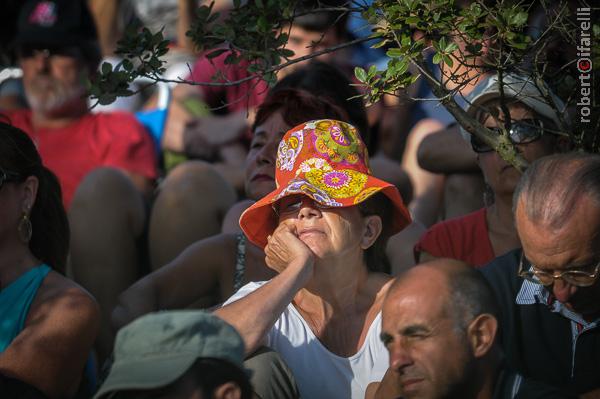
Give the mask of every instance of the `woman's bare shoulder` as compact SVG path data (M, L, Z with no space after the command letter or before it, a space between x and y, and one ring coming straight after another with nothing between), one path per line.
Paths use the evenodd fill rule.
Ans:
M55 318L63 320L70 319L76 319L80 321L86 321L81 326L93 327L99 320L100 315L98 305L95 299L82 287L73 281L52 270L43 281L33 302L27 318L27 322L35 322L39 317L48 318Z
M97 335L100 323L100 311L95 299L79 285L52 270L44 280L38 291L27 316L24 329L12 342L0 358L0 368L4 373L34 386L49 396L56 397L72 396L78 386L82 370Z

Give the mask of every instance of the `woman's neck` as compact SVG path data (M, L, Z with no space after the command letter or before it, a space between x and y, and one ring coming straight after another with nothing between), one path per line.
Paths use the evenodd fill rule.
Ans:
M514 223L514 218L512 210L512 196L496 196L494 204L487 208L486 219L490 239L495 255L499 256L512 249L520 247L520 243Z
M9 244L7 245L3 245L0 249L0 288L5 287L11 283L24 273L41 263L31 252L28 247L21 244Z
M369 272L361 257L351 256L353 257L338 258L334 261L329 260L317 261L315 265L315 274L319 278L314 278L295 296L294 304L308 312L322 312L325 318L333 313L340 316L346 313L356 311L357 306L361 307L360 302L368 284Z

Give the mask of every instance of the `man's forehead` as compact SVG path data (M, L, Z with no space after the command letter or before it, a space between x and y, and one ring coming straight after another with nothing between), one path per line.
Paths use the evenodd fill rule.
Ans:
M587 201L579 201L578 208L573 212L572 217L561 226L555 227L541 221L532 221L525 212L526 198L518 201L515 214L517 231L526 257L533 263L539 266L558 269L570 264L583 263L599 255L600 233L600 207Z
M392 322L397 322L401 320L411 322L417 319L422 320L439 317L443 312L445 303L447 303L447 290L435 278L427 280L416 277L411 279L406 280L392 288L392 290L385 301L383 311L384 323L386 319Z

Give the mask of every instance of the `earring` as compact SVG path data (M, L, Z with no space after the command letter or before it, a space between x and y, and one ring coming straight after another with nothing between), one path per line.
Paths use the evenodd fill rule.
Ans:
M18 230L19 236L23 243L28 244L32 237L33 229L32 224L27 213L23 211L23 214L18 226Z

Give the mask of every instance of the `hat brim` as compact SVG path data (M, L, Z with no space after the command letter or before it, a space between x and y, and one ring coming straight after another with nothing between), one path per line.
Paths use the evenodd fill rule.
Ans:
M162 356L154 358L147 358L143 360L120 362L115 362L112 366L108 376L93 399L99 399L112 392L123 390L129 390L152 389L163 387L172 383L184 374L193 364L198 357L197 353L191 353L189 354L180 354L168 356Z
M391 223L390 231L392 235L402 230L412 222L410 214L404 204L398 189L393 185L370 175L366 175L366 183L362 191L356 195L348 198L332 198L330 202L324 202L322 197L327 195L314 185L304 180L299 186L298 181L291 180L286 186L279 187L252 205L242 213L239 223L246 237L254 244L263 249L267 244L267 237L277 228L278 220L272 206L282 198L290 195L301 194L308 196L315 201L325 205L342 208L357 205L378 192L383 193L391 202L393 206L393 216L391 221L383 221L383 223Z
M542 96L542 93L526 78L515 75L508 75L503 87L505 100L515 100L529 107L536 113L552 121L556 126L560 126L560 122L557 114L553 107L546 103ZM488 101L502 97L497 82L497 77L491 76L489 81L483 84L485 87L471 99L466 111L469 116L474 117L482 104ZM564 110L564 105L560 99L551 92L550 96L558 108ZM461 126L460 131L465 140L470 141L471 134Z

